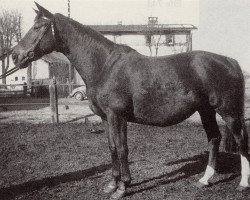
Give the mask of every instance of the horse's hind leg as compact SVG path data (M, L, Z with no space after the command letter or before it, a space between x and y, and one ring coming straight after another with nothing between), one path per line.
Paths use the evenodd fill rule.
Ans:
M208 108L200 110L199 112L203 126L206 132L208 140L209 146L209 158L206 170L204 175L199 181L197 184L198 187L208 186L209 184L209 179L214 175L216 166L216 162L219 149L220 142L221 140L221 136L216 120L216 113L212 108L208 107Z
M248 135L246 131L245 123L243 117L239 118L241 117L236 116L236 117L229 116L223 117L223 118L226 123L227 129L230 132L227 134L231 134L234 136L236 143L239 147L239 152L241 156L241 180L238 189L241 190L245 190L245 189L250 187L248 182L250 175L249 157L248 154Z

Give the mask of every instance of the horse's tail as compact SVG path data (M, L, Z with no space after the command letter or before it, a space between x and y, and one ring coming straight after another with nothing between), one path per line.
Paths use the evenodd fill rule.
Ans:
M226 127L225 132L224 149L226 152L235 153L239 153L239 147L236 142L236 140L231 131ZM248 152L248 134L246 126L245 119L241 119L241 135L243 136L244 140L243 142L246 143L242 146L245 148L244 152Z
M241 71L241 75L242 75L239 81L240 84L238 90L239 94L242 94L238 96L238 106L239 104L238 110L238 114L239 118L238 119L240 122L241 133L240 133L243 139L244 145L242 145L242 146L247 149L241 149L245 152L248 152L248 134L246 125L245 114L245 82L243 73ZM240 150L238 144L237 146L236 140L232 132L226 127L225 131L224 150L227 152L235 153L239 153ZM231 63L236 67L237 67L241 70L240 67L237 61L230 59Z

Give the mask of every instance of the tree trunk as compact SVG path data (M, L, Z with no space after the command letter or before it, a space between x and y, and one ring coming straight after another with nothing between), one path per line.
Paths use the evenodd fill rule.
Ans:
M7 60L5 68L6 71L8 71L9 67L10 60L10 56L9 54L6 58Z
M152 55L152 50L151 45L149 45L150 55L151 57Z
M156 50L155 53L156 58L158 55L158 47L159 49L158 45L155 49Z
M5 59L2 59L2 74L4 74L6 72L5 67ZM2 84L6 84L6 78L2 78Z

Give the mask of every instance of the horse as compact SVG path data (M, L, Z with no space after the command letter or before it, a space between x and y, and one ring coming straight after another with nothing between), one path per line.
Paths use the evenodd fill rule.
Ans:
M237 61L228 57L205 51L195 51L165 56L153 57L144 56L128 46L113 43L98 32L59 13L53 14L43 7L36 3L38 10L32 27L18 44L13 49L12 58L17 68L25 68L30 63L53 51L61 52L67 57L79 73L86 85L88 98L92 111L102 118L107 135L112 163L112 178L104 188L104 192L110 194L112 199L119 199L125 196L128 187L131 181L128 159L127 130L127 123L131 122L141 124L165 127L179 123L191 116L194 112L198 111L207 136L209 153L208 163L204 175L197 183L197 187L204 187L209 185L209 181L214 175L221 137L216 118L217 112L225 122L228 134L237 144L241 160L241 179L238 189L242 191L249 188L249 180L250 172L248 150L248 136L244 119L244 79L242 71Z

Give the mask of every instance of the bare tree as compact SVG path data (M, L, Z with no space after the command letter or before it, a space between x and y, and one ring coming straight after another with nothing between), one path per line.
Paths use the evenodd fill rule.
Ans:
M19 42L22 36L22 14L17 11L12 11L2 10L0 13L0 58L2 62L2 74L6 72L9 69L10 65L10 53L9 53L12 47L15 43ZM3 84L6 84L6 78L3 78Z
M158 52L159 46L163 45L166 43L162 43L161 40L162 34L158 35L154 35L153 37L153 41L155 42L153 42L155 49L155 56L158 56Z
M150 52L150 56L158 56L158 51L160 46L165 45L165 41L162 41L162 33L160 32L156 33L158 34L153 34L149 32L146 35L146 44L149 48ZM155 50L155 54L153 54L153 49Z
M149 48L150 54L150 56L154 55L152 53L152 36L148 31L145 35L146 42L146 46L150 47Z

